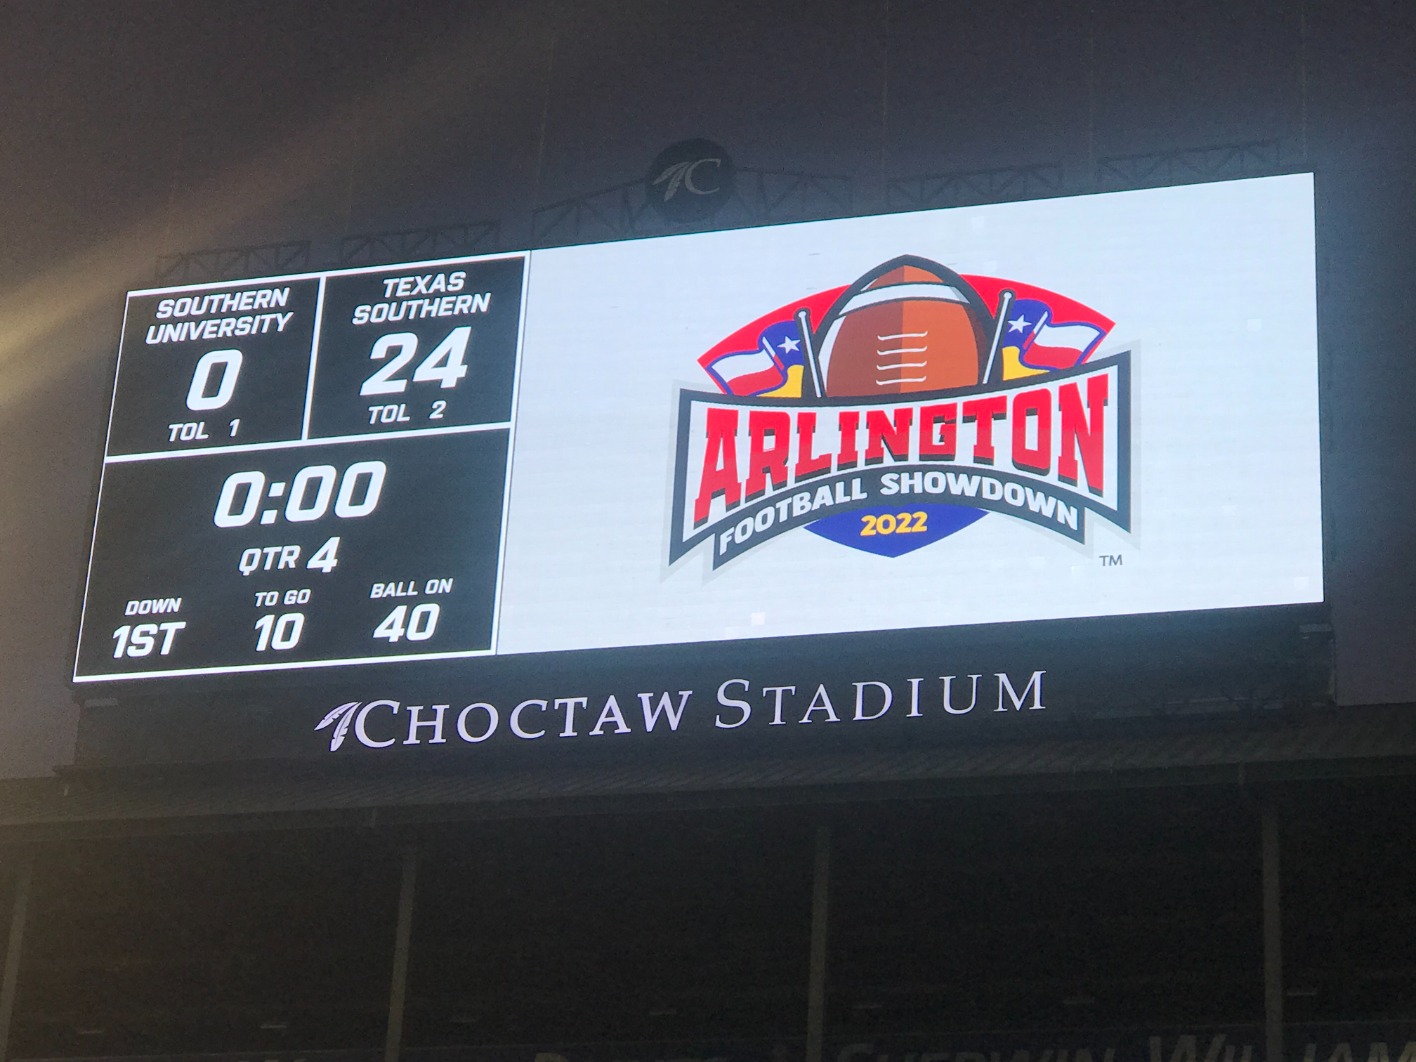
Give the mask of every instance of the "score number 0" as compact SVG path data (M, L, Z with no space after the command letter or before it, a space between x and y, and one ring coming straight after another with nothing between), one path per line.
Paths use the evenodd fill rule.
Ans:
M186 397L186 405L189 410L200 413L221 409L229 403L233 397L243 361L241 350L232 348L209 351L200 358L195 366ZM206 439L203 422L168 424L173 440ZM229 421L229 436L234 438L239 431L240 417ZM217 377L212 392L213 376Z

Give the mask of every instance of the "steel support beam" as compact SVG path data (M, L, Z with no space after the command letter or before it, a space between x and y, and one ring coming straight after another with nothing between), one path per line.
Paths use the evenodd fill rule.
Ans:
M411 935L416 887L418 854L416 848L410 847L403 852L402 868L390 985L389 1008L383 1062L398 1062L400 1056L407 988Z
M10 1055L10 1033L17 988L17 982L25 932L33 873L33 857L25 857L18 866L10 926L3 971L0 977L0 1062L8 1062Z
M806 1053L806 1062L822 1062L827 954L828 909L831 847L830 827L822 824L816 828L813 872Z
M1283 1031L1284 990L1282 956L1282 930L1280 901L1279 822L1277 810L1271 793L1264 793L1261 806L1262 863L1265 1038L1267 1062L1284 1062Z

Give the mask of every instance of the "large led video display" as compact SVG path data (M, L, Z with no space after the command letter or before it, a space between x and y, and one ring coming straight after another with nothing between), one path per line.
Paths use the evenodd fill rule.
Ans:
M132 293L128 297L75 672L77 681L235 672L1302 603L1322 600L1312 178L1296 176L801 224Z

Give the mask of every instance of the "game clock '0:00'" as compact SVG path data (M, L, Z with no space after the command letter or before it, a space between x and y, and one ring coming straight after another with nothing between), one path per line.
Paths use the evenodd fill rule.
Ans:
M312 465L299 469L289 482L279 480L271 481L262 471L252 470L233 473L224 481L215 506L213 522L219 528L245 527L258 518L262 525L272 525L282 518L291 523L307 523L320 520L332 511L337 518L354 519L370 515L378 506L385 482L388 467L380 459L352 463L342 471L331 465ZM283 499L283 505L262 509L262 501Z

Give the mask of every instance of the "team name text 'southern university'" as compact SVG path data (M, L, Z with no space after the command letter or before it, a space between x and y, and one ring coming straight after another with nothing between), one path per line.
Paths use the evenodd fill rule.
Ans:
M293 311L279 312L289 301L290 287L250 289L233 292L220 292L161 299L154 315L158 323L149 326L145 336L146 345L151 345L283 332L294 316Z

